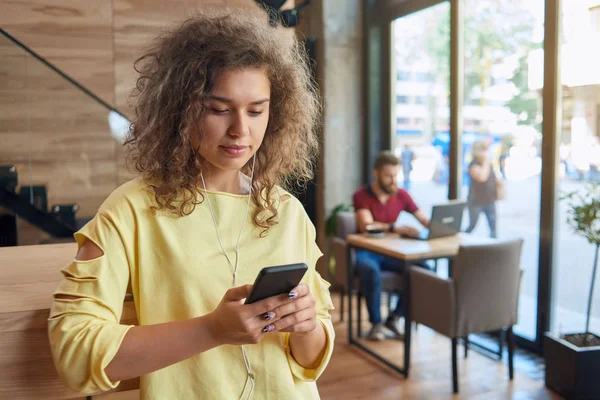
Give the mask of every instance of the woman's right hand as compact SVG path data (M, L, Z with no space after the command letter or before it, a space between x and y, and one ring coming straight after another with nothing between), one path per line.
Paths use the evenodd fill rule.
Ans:
M216 309L208 315L209 319L209 327L215 340L221 345L226 344L240 345L247 344L255 344L261 341L265 334L273 330L273 323L281 318L271 311L290 301L287 294L272 297L250 304L244 304L243 300L249 296L253 285L248 284L229 289L225 294Z

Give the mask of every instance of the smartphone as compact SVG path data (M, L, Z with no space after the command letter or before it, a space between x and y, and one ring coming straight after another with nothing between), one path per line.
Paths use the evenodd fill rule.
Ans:
M278 266L266 267L261 270L254 283L253 288L245 303L250 304L266 298L290 292L294 288L299 285L308 268L305 263L297 263Z

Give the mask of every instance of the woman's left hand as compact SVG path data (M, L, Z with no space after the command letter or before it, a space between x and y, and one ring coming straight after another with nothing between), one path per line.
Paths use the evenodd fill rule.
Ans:
M317 327L316 312L316 302L310 291L309 285L301 284L289 292L290 301L272 311L277 315L282 317L274 323L274 331L297 333L300 334L312 332Z

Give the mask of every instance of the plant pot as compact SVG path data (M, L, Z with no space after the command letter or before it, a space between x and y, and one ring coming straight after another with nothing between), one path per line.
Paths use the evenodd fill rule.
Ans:
M547 387L569 400L600 400L600 346L584 347L579 347L564 339L577 334L557 336L546 332L544 344L544 353L546 365L545 383Z

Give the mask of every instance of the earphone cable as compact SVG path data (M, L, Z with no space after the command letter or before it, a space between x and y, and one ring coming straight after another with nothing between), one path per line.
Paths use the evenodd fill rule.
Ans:
M233 287L236 287L237 283L237 272L239 260L239 245L242 233L247 219L251 197L253 189L253 179L256 156L253 154L253 159L250 180L250 185L247 204L246 205L245 215L237 239L235 249L235 267L225 249L221 240L214 213L206 187L204 178L201 172L201 178L214 227L220 247L227 260L233 275ZM251 365L246 351L243 345L241 347L242 356L246 370L247 376L240 398L243 399L249 383L250 383L250 390L247 399L251 399L252 397L255 385L255 377L251 370Z

